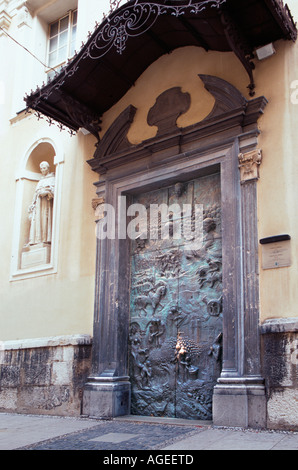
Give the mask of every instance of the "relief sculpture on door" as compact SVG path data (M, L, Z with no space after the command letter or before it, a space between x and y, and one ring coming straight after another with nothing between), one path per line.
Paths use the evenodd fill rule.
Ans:
M171 237L174 221L169 219L169 237L165 239L139 239L131 242L131 280L129 350L130 374L132 390L132 413L134 414L208 420L212 418L212 399L213 389L221 371L222 333L222 263L220 174L213 174L183 184L179 184L133 197L134 201L145 206L149 210L151 204L187 204L200 204L203 208L203 244L197 249L188 249L183 238L178 240Z

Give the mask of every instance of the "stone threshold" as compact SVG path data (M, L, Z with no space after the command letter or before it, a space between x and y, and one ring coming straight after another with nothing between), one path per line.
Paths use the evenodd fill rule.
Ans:
M179 426L188 426L203 427L207 427L212 426L213 422L208 420L201 420L181 419L177 418L159 417L144 416L134 415L127 415L123 416L119 416L112 419L115 421L123 421L141 423L172 425Z

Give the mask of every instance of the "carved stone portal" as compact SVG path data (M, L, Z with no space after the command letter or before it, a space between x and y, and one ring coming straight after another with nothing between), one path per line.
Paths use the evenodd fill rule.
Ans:
M257 145L258 128L257 123L267 103L265 96L246 101L234 87L218 77L201 76L206 88L215 98L214 110L203 121L180 131L175 124L172 130L135 146L127 145L126 136L134 111L130 106L112 125L104 142L99 143L94 158L88 162L94 171L100 173L97 194L106 198L106 203L116 206L119 195L129 195L133 202L137 202L148 208L151 203L180 204L196 201L204 205L204 242L200 249L188 251L181 244L141 237L131 244L129 239L105 240L97 244L96 273L92 374L84 388L83 413L89 416L112 417L131 413L164 416L177 416L210 419L212 407L214 425L264 428L266 420L266 398L260 363L257 247L256 180L249 166L245 168L246 182L240 186L240 172L237 166L239 150L244 153L248 146ZM174 228L174 218L168 221L169 229ZM150 188L157 191L141 195ZM199 175L212 175L197 179ZM220 177L213 174L220 170ZM146 305L140 300L146 298Z
M213 389L221 372L222 320L222 267L220 177L216 174L183 184L183 191L177 191L177 185L138 196L134 201L150 207L150 204L161 204L167 201L171 204L202 204L204 208L204 242L202 248L197 250L188 250L182 238L180 240L171 238L166 239L144 240L142 246L135 241L132 242L131 266L132 276L131 281L130 328L129 332L130 370L132 389L132 413L136 414L207 420L212 419L212 401Z

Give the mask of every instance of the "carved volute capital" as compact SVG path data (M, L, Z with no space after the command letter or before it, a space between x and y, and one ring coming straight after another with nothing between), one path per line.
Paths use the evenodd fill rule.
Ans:
M259 179L259 167L262 161L262 153L261 149L256 149L252 151L244 154L242 153L238 155L241 183L253 180Z
M93 198L92 201L92 207L95 212L97 208L97 207L102 204L104 204L105 201L103 197L96 197L98 198Z
M99 222L104 216L104 210L105 198L103 197L92 198L92 207L95 213L96 221L97 222Z

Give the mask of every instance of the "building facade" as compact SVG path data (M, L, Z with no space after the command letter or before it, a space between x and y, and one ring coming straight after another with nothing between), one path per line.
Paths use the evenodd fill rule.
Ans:
M2 62L0 80L0 137L2 153L1 239L2 243L0 331L0 411L105 417L132 414L212 420L217 425L277 429L298 429L298 382L297 244L298 227L295 215L297 193L295 156L298 118L297 6L294 1L266 0L236 2L232 0L106 2L75 0L50 2L42 0L0 2L0 47Z

